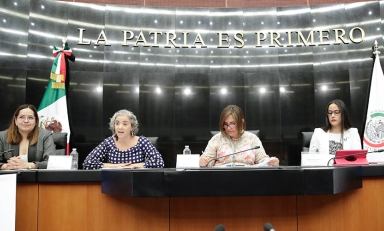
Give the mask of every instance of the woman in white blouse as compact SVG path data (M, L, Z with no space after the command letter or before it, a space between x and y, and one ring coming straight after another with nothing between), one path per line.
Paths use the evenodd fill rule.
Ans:
M327 105L326 112L326 125L322 128L316 128L312 137L310 144L309 152L318 152L322 154L328 154L335 155L336 150L351 150L362 149L361 140L357 128L353 128L350 121L347 109L343 101L337 99L332 101Z
M263 162L267 165L276 166L279 164L279 160L275 157L269 158L265 151L259 138L255 134L245 131L245 124L244 115L241 109L235 105L228 105L221 113L219 125L220 132L212 137L208 143L203 155L200 158L200 166L207 166L232 164L237 165L254 165ZM234 155L228 155L237 152L245 150L248 150ZM260 147L256 149L251 149L257 146Z

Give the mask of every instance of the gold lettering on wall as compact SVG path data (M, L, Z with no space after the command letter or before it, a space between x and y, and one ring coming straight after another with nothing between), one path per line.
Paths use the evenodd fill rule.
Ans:
M177 37L175 33L171 32L165 32L166 36L166 42L167 40L165 47L166 48L171 48L171 47L170 43L172 43L175 48L177 48L180 46L176 45L175 40ZM172 35L172 38L170 38L170 35Z
M345 44L349 44L348 43L344 38L343 36L345 35L345 30L343 29L333 29L335 36L335 43L333 44L340 44L339 39ZM341 34L338 33L341 32Z
M216 33L219 35L219 45L216 47L221 48L228 48L230 46L229 41L229 37L228 33L218 32L220 33ZM222 45L224 44L221 42L225 41L226 43L226 45ZM223 35L225 36L223 39Z
M83 40L83 32L86 30L83 28L78 28L79 32L79 38L78 45L90 45L91 41L85 42Z
M298 35L298 45L296 46L302 46L303 43L306 46L308 45L311 46L315 46L314 41L314 35L313 37L314 31L310 31L310 33L308 35L307 39L304 38L304 36L301 31L296 31L296 32ZM308 42L310 39L310 43ZM301 41L303 42L302 44Z
M261 46L260 42L265 40L266 38L266 34L263 32L255 32L257 39L256 47L261 47ZM263 37L261 38L260 36L262 33Z
M98 46L100 41L104 41L104 45L107 46L111 46L111 44L109 44L106 36L104 30L102 30L99 35L94 45L97 46Z
M364 41L365 37L365 32L363 28L359 27L354 27L348 32L341 28L305 31L286 31L286 38L281 36L282 32L274 31L258 31L254 32L256 36L252 38L245 38L243 32L235 32L231 33L223 31L217 32L218 38L216 48L243 48L247 43L254 44L256 48L265 46L274 47L312 46L348 44L351 42L356 43L360 43ZM180 48L195 48L199 43L201 48L208 48L200 33L184 31L179 33L173 32L152 31L143 33L143 31L137 32L122 30L123 34L123 41L122 46L129 46L130 44L135 47L141 45L145 47L158 47L163 46L166 48ZM87 29L78 27L79 35L78 45L90 45L93 40L83 40ZM94 45L98 47L100 42L104 42L104 46L111 46L108 41L107 36L102 29ZM153 35L153 42L148 44L147 40ZM230 38L233 36L234 41L231 43ZM182 39L182 46L180 41L177 45L177 41ZM193 42L192 41L192 36L195 36ZM212 46L216 46L213 44L208 44ZM165 34L164 38L161 37ZM134 38L137 38L135 42Z
M352 42L357 43L362 43L360 42L364 41L365 35L365 33L363 29L359 27L355 27L351 29L349 33L349 37ZM355 30L361 31L360 32L360 39L355 39L353 34Z
M149 35L154 34L154 44L151 46L155 47L159 47L158 43L157 45L158 39L157 40L158 37L156 36L161 35L162 35L162 32L149 32Z
M268 46L273 47L275 47L274 42L280 47L284 46L279 42L280 34L279 32L269 32L270 34L270 45ZM274 36L275 35L277 36Z
M244 47L245 43L243 37L244 37L244 33L240 32L239 32L235 34L234 37L235 40L234 45L235 48L240 48ZM241 43L240 44L236 43L236 41ZM239 35L242 37L237 36Z
M122 33L123 31L124 37L123 44L121 45L126 46L130 46L127 44L127 40L131 40L134 36L134 33L131 31L124 31L123 29ZM131 34L129 35L131 36L127 37L127 33Z
M138 43L140 42L145 44L142 46L147 47L149 46L148 43L147 43L142 31L140 31L139 35L134 45L132 46L137 47L138 47Z
M196 47L196 43L200 43L201 44L201 48L205 48L207 47L204 42L199 32L196 37L192 46L192 48L195 48Z

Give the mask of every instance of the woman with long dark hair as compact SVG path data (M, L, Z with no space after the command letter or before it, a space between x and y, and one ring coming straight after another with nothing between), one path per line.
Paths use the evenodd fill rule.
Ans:
M357 128L353 128L351 124L347 108L343 101L336 99L329 102L326 108L325 114L326 124L324 127L315 129L310 144L309 152L319 152L323 154L328 154L335 155L336 150L349 150L362 149L361 144L361 140Z

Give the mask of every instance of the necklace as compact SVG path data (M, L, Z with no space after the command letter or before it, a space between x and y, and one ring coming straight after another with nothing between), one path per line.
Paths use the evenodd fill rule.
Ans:
M238 141L240 139L238 138L232 138L231 136L232 141Z

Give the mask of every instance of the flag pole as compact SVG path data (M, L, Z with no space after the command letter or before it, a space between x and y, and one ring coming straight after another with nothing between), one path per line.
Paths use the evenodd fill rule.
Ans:
M368 97L366 101L367 102L365 122L363 132L363 149L367 149L368 151L372 151L384 148L384 105L382 99L384 98L384 94L382 90L382 86L384 86L384 74L380 62L379 53L380 55L379 47L377 42L375 40L373 48L374 59L372 73L368 88Z
M373 57L372 71L370 77L370 79L368 85L366 99L366 104L365 109L364 116L363 120L364 122L362 126L362 132L361 137L363 138L364 136L366 123L368 111L368 107L370 94L371 85L373 72L374 72L374 65L376 57L376 54L380 54L380 52L378 49L378 43L376 39L374 42L374 43L373 47L372 45L373 55L372 59Z

